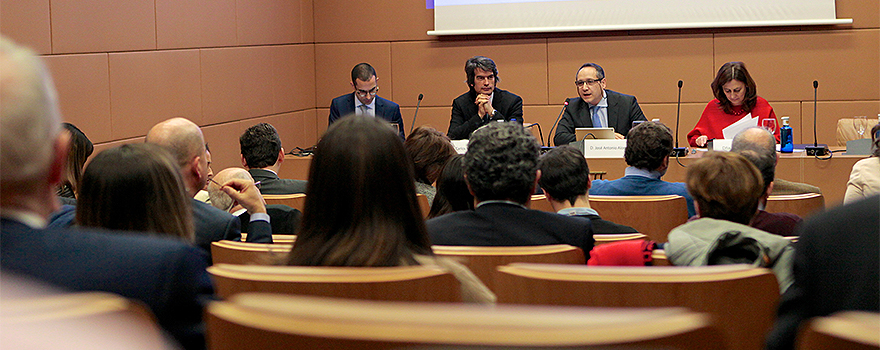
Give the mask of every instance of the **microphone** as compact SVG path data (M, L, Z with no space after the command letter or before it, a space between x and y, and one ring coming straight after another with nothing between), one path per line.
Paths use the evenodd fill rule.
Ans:
M550 145L550 141L553 136L553 131L556 127L566 109L569 103L567 98L564 102L563 107L560 112L556 120L551 128L548 133L547 145Z
M813 82L814 94L814 123L813 127L814 131L814 145L805 147L805 151L808 156L823 156L828 154L828 150L827 146L818 146L817 139L817 132L816 134L817 126L817 99L818 81L814 80Z
M539 123L536 122L525 126L523 127L527 129L528 129L532 127L537 126L539 133L539 139L542 143L542 145L540 146L544 147L544 142L543 135L541 129L541 127ZM515 122L518 120L512 119L511 122Z
M414 114L413 120L411 126L410 134L412 133L420 105L421 102L424 96L424 95L420 93L418 97L417 107Z
M677 85L678 87L677 116L676 114L675 142L675 146L673 149L671 156L676 157L686 157L687 153L687 149L684 147L679 147L678 135L680 120L681 89L683 85L683 81L679 80Z

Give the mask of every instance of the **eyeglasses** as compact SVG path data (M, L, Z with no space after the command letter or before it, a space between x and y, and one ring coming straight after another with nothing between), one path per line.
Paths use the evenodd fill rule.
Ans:
M594 86L599 83L602 79L595 80L591 79L584 81L579 80L574 82L577 87L585 87L585 85Z
M369 93L369 95L373 96L377 95L379 87L377 86L368 91L357 89L356 92L357 96L362 97L366 97Z

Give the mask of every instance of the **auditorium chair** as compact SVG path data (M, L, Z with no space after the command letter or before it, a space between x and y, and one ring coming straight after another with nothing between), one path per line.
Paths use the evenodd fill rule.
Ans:
M265 200L266 204L279 204L286 205L290 207L299 210L301 213L304 209L304 206L306 195L302 193L296 194L286 194L280 195L266 194L262 195L264 200Z
M284 244L293 244L296 239L296 235L284 234L272 234L273 243L279 244L277 243ZM241 238L242 241L246 241L247 233L242 233Z
M880 349L880 314L875 312L855 311L844 311L825 317L818 317L811 320L802 329L799 336L797 349L804 350L835 350L839 349L856 350L875 350Z
M595 241L594 245L598 245L616 242L634 240L647 239L646 235L639 233L624 233L622 234L594 234L593 237Z
M209 350L267 349L381 350L388 349L620 349L725 349L720 342L720 332L707 315L680 308L626 309L500 305L495 307L464 304L389 302L246 293L237 295L229 300L211 302L206 311L207 341Z
M494 284L497 267L516 262L523 262L557 264L577 264L582 265L586 263L584 254L581 248L563 244L555 245L521 246L432 246L433 252L439 256L449 257L461 263L470 269L490 290L494 290Z
M540 194L542 195L532 195L529 205L530 209L543 211L548 212L555 213L555 212L550 204L549 200L547 199L546 195Z
M422 194L417 194L417 200L420 210L422 214L423 218L427 218L430 212L431 204L428 200L426 196Z
M684 197L676 195L636 196L610 196L590 195L590 206L596 210L603 219L634 228L651 240L657 242L667 242L668 233L674 228L687 222L688 216L686 201Z
M754 350L762 349L765 336L770 329L775 318L779 295L777 280L771 270L743 265L684 267L608 267L517 263L499 267L496 282L498 302L508 304L534 304L603 307L684 307L711 315L722 333L727 349Z
M818 193L805 193L807 194L785 195L769 195L767 201L765 211L775 213L781 212L794 214L804 218L816 213L825 209L825 204L823 195Z
M335 267L313 266L272 266L220 264L209 267L208 271L214 281L216 293L220 298L227 298L237 293L250 292L259 292L336 297L375 300L451 302L462 302L459 281L448 271L437 266L426 265L391 267Z
M864 138L870 139L871 137L870 133L872 127L878 123L878 118L869 118L866 119L867 125L864 133L860 138L854 126L854 118L840 118L837 123L836 138L838 146L846 146L848 141Z
M289 253L292 248L292 244L276 243L271 244L257 243L251 243L235 241L222 240L211 243L211 252L213 264L267 265L277 264L282 263L284 259Z

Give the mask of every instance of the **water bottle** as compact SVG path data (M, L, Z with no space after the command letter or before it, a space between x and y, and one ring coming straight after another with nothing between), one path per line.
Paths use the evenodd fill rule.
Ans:
M786 116L781 117L783 126L780 129L780 151L783 153L793 153L793 130L789 124L789 118L790 117Z

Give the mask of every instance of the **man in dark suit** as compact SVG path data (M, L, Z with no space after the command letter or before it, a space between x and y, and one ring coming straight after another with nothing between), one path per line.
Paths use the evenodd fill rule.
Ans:
M213 182L208 184L207 189L212 206L216 208L229 213L238 218L241 223L241 232L248 232L250 219L250 215L244 207L237 203L228 195L220 189L220 186ZM271 219L271 225L273 234L296 234L296 230L300 220L301 212L286 205L268 204L266 207L267 212ZM233 179L240 179L250 181L254 181L250 173L244 169L233 167L222 170L215 175L215 178L218 183L224 183Z
M554 139L555 145L563 145L576 141L575 129L586 127L614 127L616 138L621 139L625 138L634 121L645 121L646 119L635 97L605 89L606 81L603 68L596 63L586 63L577 71L575 84L579 93L579 97L569 99L564 113L558 124Z
M204 304L213 295L213 287L206 271L207 261L204 252L181 241L118 232L83 229L44 229L49 214L59 206L55 193L63 175L69 135L61 133L59 113L54 89L45 67L33 52L20 47L4 38L0 38L0 103L4 107L0 111L0 168L0 217L0 265L4 273L26 276L72 291L102 291L114 293L143 302L153 313L161 326L187 349L204 349L204 325L201 320Z
M793 349L800 325L809 318L829 315L839 311L856 310L880 312L880 240L880 196L873 196L863 200L835 208L806 220L800 231L799 239L796 245L793 270L795 283L781 296L776 324L767 337L766 349L772 350Z
M523 128L521 123L503 122L490 124L474 132L469 141L469 147L464 159L464 168L466 182L477 203L475 210L454 212L428 220L426 225L433 244L442 245L499 246L520 246L558 244L567 244L582 248L587 258L594 244L589 219L577 217L569 217L526 208L540 174L537 164L540 149L534 137Z
M208 172L205 143L201 129L195 124L184 118L172 118L159 123L150 129L146 137L146 142L158 144L167 148L176 158L189 195L193 196L206 185ZM191 202L195 227L195 244L207 251L209 255L211 242L222 240L241 240L240 224L238 218L193 198ZM252 181L236 180L231 183L224 183L222 190L228 193L237 191L241 193L236 200L252 214L247 242L272 243L270 220L265 208L261 194Z
M475 130L491 121L511 121L515 120L521 124L523 123L522 98L514 94L496 87L499 80L497 67L492 59L481 56L474 56L466 61L465 68L469 92L463 94L453 100L451 121L447 135L451 140L467 139Z
M574 147L566 145L555 148L544 155L539 159L539 169L541 173L539 184L552 207L559 214L569 216L576 216L590 218L592 225L593 234L637 233L639 231L634 228L601 219L597 211L590 207L588 191L591 186L588 164L582 152Z
M279 136L276 129L269 123L261 123L248 128L240 137L240 147L243 167L248 169L254 181L260 182L260 190L262 194L286 194L305 193L307 182L303 180L281 179L277 175L284 160L284 150Z
M351 85L355 92L337 97L332 100L330 108L329 122L330 126L338 119L352 114L359 115L367 115L384 119L397 126L401 139L405 139L403 119L398 104L378 96L378 80L375 69L369 63L359 63L351 70Z

